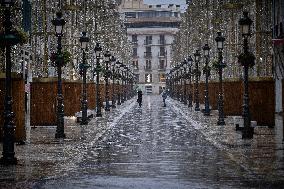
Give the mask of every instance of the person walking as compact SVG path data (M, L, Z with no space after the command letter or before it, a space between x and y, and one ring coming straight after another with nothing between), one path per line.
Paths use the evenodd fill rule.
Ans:
M166 105L165 101L167 97L167 92L168 91L164 90L161 95L162 95L163 101L163 106L166 107Z
M139 105L140 108L142 105L142 94L143 96L141 89L138 89L138 93L137 91L138 95L137 101Z

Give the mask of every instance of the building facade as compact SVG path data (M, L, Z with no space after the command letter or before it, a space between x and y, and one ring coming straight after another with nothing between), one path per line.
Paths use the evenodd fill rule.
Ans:
M177 33L180 22L180 6L172 4L166 5L147 5L143 3L143 0L122 0L120 8L120 11L125 22L127 30L128 39L132 44L132 63L139 88L146 94L160 94L165 87L166 72L170 70L171 62L171 45L173 42L175 34Z
M283 112L283 93L282 89L284 74L284 27L284 2L281 0L273 0L272 12L273 24L273 47L274 59L275 79L275 92L276 96L275 98L276 104L275 111L278 112Z

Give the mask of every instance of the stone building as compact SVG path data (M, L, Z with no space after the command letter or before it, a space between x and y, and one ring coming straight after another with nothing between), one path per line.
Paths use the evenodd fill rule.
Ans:
M283 112L283 93L282 89L284 73L284 33L283 29L284 19L284 2L281 0L273 0L273 8L272 12L273 24L273 48L274 58L275 78L275 89L276 99L275 97L276 102L276 106L275 108L276 112Z
M175 34L177 33L180 22L180 6L172 4L154 5L148 5L144 4L143 0L122 0L120 8L120 12L125 22L128 38L132 45L132 63L139 87L147 94L159 94L165 86L165 75L170 68L171 62L171 45L174 39Z

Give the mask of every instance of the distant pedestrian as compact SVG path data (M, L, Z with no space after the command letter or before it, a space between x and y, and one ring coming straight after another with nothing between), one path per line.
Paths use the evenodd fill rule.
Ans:
M166 105L165 101L167 97L167 92L168 91L164 90L161 95L162 95L163 101L163 106L166 107Z
M142 105L142 95L143 95L141 90L139 87L137 94L138 92L138 96L137 101L139 105L140 108Z

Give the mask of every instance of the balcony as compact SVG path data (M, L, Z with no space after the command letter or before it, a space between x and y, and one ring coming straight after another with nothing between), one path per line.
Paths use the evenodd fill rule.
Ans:
M159 66L158 69L158 71L165 72L166 71L166 67L164 66Z
M152 45L152 40L144 40L144 44L145 46Z
M137 46L138 44L138 40L135 40L131 41L131 44Z
M162 58L166 57L167 53L165 50L164 52L162 51L158 53L158 57L161 58Z
M136 53L137 54L133 53L132 56L132 58L137 59L139 58L138 54Z
M165 45L166 44L166 40L165 39L163 40L158 40L158 45Z
M144 70L148 72L152 72L152 67L146 66L145 65Z
M152 58L152 52L144 52L144 57L147 58Z

